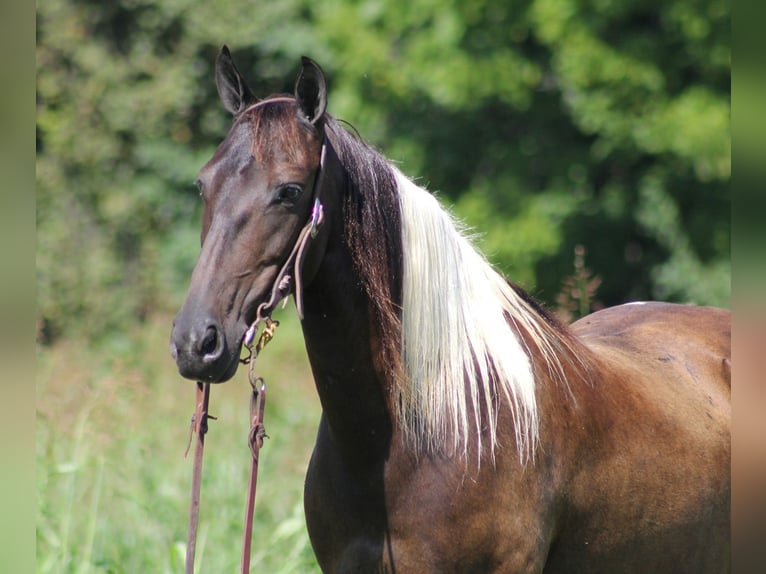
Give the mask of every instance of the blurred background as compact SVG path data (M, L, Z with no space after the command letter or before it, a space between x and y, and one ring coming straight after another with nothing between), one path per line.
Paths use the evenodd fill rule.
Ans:
M730 4L724 0L412 0L242 1L42 0L37 4L37 414L38 572L179 572L183 561L192 462L183 460L195 386L179 378L168 352L170 325L184 295L199 248L200 202L193 182L232 121L219 103L213 76L215 57L225 42L257 96L291 91L303 53L318 61L329 78L328 111L352 124L364 138L433 192L477 233L477 242L496 267L568 321L597 308L640 298L730 306ZM267 430L272 437L263 448L252 567L269 572L316 571L302 518L302 483L319 415L298 323L291 306L279 317L284 325L257 365L270 387ZM238 567L247 466L248 386L242 372L231 383L212 389L212 413L219 415L208 436L198 559L202 572L230 572Z

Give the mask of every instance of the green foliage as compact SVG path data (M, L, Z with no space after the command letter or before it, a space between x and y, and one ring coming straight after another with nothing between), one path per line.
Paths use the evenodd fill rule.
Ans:
M607 305L635 297L728 304L728 275L730 146L729 127L729 10L722 0L682 0L651 4L630 0L539 0L508 3L418 0L402 3L334 0L319 4L298 0L260 5L246 11L239 2L204 3L197 1L95 3L84 0L47 0L38 6L38 290L41 339L76 330L100 338L127 323L178 304L195 257L199 207L190 183L230 123L217 101L211 72L218 47L227 41L260 95L290 90L299 54L308 53L323 63L331 79L330 107L411 174L441 193L483 238L481 244L503 271L547 301L554 302L575 244L586 245L596 272L605 279L602 294ZM653 222L661 219L677 230L678 240L669 241ZM662 213L646 216L659 205L649 198L663 195ZM647 177L656 193L646 194Z
M601 292L606 304L649 298L727 305L730 291L728 275L730 147L729 126L729 17L727 5L720 1L663 3L557 0L506 3L472 2L440 3L438 10L427 0L398 5L373 2L323 4L314 10L329 47L332 82L331 107L354 121L361 132L446 198L480 235L480 244L508 275L552 304L569 269L569 254L577 243L587 246L591 263L604 281ZM669 244L638 214L654 208L640 192L641 182L651 175L667 196L674 224L688 240L683 253L674 252L681 244ZM679 260L697 273L668 275L659 268L672 269Z

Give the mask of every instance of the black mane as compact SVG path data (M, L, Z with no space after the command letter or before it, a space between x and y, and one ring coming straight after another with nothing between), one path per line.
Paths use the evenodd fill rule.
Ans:
M385 364L391 367L393 376L397 373L400 359L403 257L402 252L401 208L395 172L385 158L358 136L350 133L333 118L326 114L325 130L330 143L338 157L344 173L343 204L346 240L363 287L369 298L382 345Z

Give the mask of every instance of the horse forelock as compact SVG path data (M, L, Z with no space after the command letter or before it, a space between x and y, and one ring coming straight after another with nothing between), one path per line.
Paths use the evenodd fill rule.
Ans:
M311 134L312 127L309 122L299 117L296 100L292 97L286 96L276 96L255 103L240 114L237 121L249 123L251 130L251 154L257 163L266 164L277 158L296 165L307 165L311 159L310 155L314 150L306 145L307 135Z

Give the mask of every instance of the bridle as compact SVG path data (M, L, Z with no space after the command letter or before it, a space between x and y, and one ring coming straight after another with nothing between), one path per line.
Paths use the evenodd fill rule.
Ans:
M302 271L308 245L315 238L324 220L324 209L321 199L322 184L326 167L327 137L325 133L322 143L319 166L315 175L312 190L313 205L309 219L301 230L290 254L275 278L269 299L258 305L255 319L243 337L243 344L250 354L240 361L248 366L248 379L252 388L250 412L251 423L248 440L252 457L245 514L245 525L242 549L241 574L249 573L250 556L259 453L266 435L263 421L266 395L266 388L263 378L254 374L255 361L261 351L272 338L279 323L271 319L271 314L280 302L293 292L299 318L303 320L303 286ZM200 501L202 463L205 437L208 429L208 419L217 419L209 414L210 383L197 382L195 412L192 416L187 456L193 435L197 437L195 449L186 555L186 574L193 574ZM264 328L255 344L255 335L263 322Z
M302 273L303 262L305 258L307 247L310 241L315 238L324 219L324 209L320 196L325 167L327 140L325 135L321 148L319 168L316 173L312 190L313 204L309 219L301 231L288 258L275 279L270 298L259 305L255 320L245 335L245 343L252 339L259 323L262 318L268 317L277 305L294 289L294 293L297 311L300 319L303 320L303 307L302 292L303 288Z

